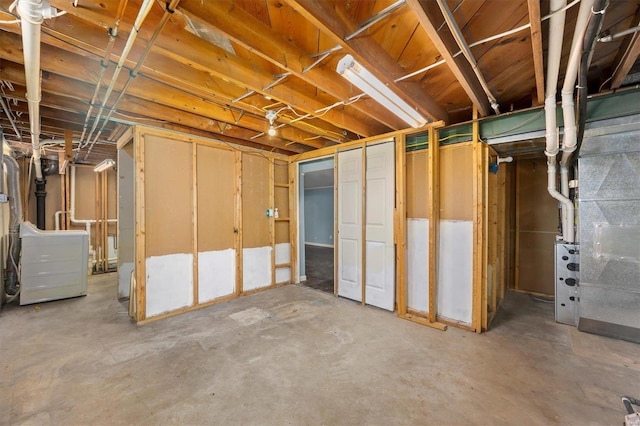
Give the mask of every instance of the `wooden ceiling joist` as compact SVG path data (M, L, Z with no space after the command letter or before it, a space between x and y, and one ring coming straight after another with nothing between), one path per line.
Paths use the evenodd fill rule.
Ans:
M434 1L424 0L407 0L408 5L416 15L420 24L434 44L457 79L473 103L478 109L482 116L488 116L491 112L489 101L482 87L469 62L465 59L463 55L454 56L459 50L458 46L453 36L447 26L444 26L438 31L439 26L444 22L444 18L440 10Z
M615 71L612 77L611 84L611 88L615 89L619 88L633 66L640 54L640 32L636 32L628 36L629 40L622 46L622 54L615 66Z
M357 30L357 25L349 20L339 4L334 2L324 2L320 0L284 0L305 18L312 22L336 43L342 46L345 53L352 54L357 61L382 80L392 82L388 85L393 91L411 105L416 105L430 119L434 121L442 120L447 122L449 117L446 111L428 94L417 83L410 81L394 82L408 73L375 41L365 35L353 38L346 42L345 38Z
M540 105L544 103L545 94L544 81L544 71L543 54L540 3L539 0L527 0L528 6L530 24L531 38L533 53L534 69L536 88L537 105Z
M305 51L239 7L229 0L220 0L204 3L199 1L187 0L182 3L180 9L189 15L191 19L201 19L212 26L231 39L287 72L311 84L342 101L346 103L353 94L349 83L338 76L335 70L329 69L320 64L305 71L316 61L310 57L310 53ZM383 132L402 128L406 125L392 114L378 108L373 108L365 102L354 103L352 107L372 117L385 126L374 131Z

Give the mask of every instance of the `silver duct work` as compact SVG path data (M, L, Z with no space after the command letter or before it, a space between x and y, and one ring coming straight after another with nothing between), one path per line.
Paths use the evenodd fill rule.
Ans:
M20 256L21 248L19 233L20 233L20 224L24 221L19 185L19 166L16 160L9 156L3 156L3 164L7 171L7 181L10 210L9 235L9 249L6 266L6 274L4 292L11 298L15 297L19 292L18 264Z

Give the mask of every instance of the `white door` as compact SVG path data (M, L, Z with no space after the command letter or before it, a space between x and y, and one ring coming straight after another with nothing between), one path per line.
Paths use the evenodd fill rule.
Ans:
M362 301L362 148L338 153L338 295L347 298L358 301Z
M366 153L366 270L365 279L366 283L365 296L366 303L388 310L393 311L395 302L395 258L393 213L395 202L395 170L394 143L390 142L367 147Z

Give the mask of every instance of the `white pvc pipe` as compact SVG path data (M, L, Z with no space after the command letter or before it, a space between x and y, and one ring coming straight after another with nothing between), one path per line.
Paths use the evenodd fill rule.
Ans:
M568 243L573 243L575 239L575 232L573 224L574 210L573 202L567 197L557 191L557 185L556 181L557 177L556 167L556 163L552 164L548 161L548 193L554 198L562 202L563 208L563 215L562 219L563 227L563 240ZM562 171L563 167L561 167L561 173L566 173ZM568 186L567 191L568 193Z
M24 55L24 63L26 83L26 96L30 121L30 127L33 156L36 178L40 180L43 178L40 158L40 147L39 143L40 129L39 104L41 99L40 76L40 26L43 20L43 0L20 0L17 6L21 19L23 49Z
M563 152L561 162L565 167L577 145L577 140L575 116L574 91L581 57L583 48L584 35L594 3L594 0L582 0L579 10L567 67L562 92L562 105L564 128L564 135Z
M552 16L549 25L549 46L547 58L547 67L545 103L546 143L545 153L547 157L548 173L548 191L551 196L562 203L563 207L562 224L563 240L567 242L573 242L574 238L573 225L568 223L569 214L573 219L573 204L569 198L557 191L557 181L556 156L558 152L558 133L556 121L556 94L561 55L565 19L566 13L563 11ZM566 7L566 0L551 0L551 12L559 10Z
M545 100L546 143L545 153L548 158L548 162L555 164L555 158L558 152L557 130L556 119L556 100L557 84L560 65L563 35L566 12L562 12L555 14L550 18L549 31L549 43L547 59L546 87ZM551 0L551 11L559 10L566 6L566 0Z
M70 223L78 225L85 225L86 230L89 235L89 239L91 239L91 225L97 222L96 220L88 219L76 219L75 214L75 184L76 176L75 172L76 167L71 165L71 169L70 208ZM106 223L116 223L119 221L116 219L108 219ZM60 223L56 222L56 229L59 229L59 224Z

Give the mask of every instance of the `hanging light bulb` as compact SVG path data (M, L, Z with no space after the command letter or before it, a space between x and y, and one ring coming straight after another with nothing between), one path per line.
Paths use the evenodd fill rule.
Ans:
M275 136L276 132L274 125L274 122L277 116L278 112L278 111L271 110L267 110L266 113L266 119L270 122L270 126L267 132L269 136Z

